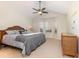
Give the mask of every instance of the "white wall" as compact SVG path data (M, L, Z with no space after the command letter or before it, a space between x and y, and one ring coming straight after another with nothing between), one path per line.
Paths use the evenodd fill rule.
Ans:
M25 28L30 25L31 25L31 16L28 15L32 12L27 12L29 9L30 5L27 5L28 2L12 2L14 1L10 2L8 1L7 3L6 1L2 2L0 0L0 29L4 29L10 26L19 25ZM31 2L30 1L30 3L31 3ZM26 3L26 4L25 5L25 3ZM31 11L31 8L30 9Z
M43 14L42 16L37 16L33 18L33 24L32 22L33 26L33 27L35 31L39 31L39 25L40 27L39 23L42 22L46 22L46 20L49 24L52 30L52 32L50 33L45 33L48 39L49 38L55 38L60 40L61 38L61 33L66 32L67 32L67 21L66 17L67 19L66 15L61 14L54 12L52 13L50 13L46 15ZM55 27L57 28L57 34L54 33Z
M60 15L54 19L56 20L55 24L58 31L58 33L56 35L57 39L61 39L61 33L68 33L68 27L67 20L67 16L65 15Z
M79 2L72 2L70 8L69 9L68 16L69 28L69 32L75 34L79 36Z

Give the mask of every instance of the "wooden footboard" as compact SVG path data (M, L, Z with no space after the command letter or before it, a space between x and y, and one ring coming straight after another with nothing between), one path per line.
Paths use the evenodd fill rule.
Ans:
M6 33L5 30L0 30L0 44L2 41L3 37Z

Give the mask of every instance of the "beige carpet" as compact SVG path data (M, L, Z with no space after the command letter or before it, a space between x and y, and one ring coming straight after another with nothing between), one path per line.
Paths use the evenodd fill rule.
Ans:
M27 56L23 57L21 54L21 50L16 48L10 47L2 47L0 50L0 57L4 58L2 57L7 58L22 58L20 57L24 58L62 58L63 57L62 54L61 47L60 40L52 39L47 39L47 41L42 45L36 49L36 50L32 52L30 56ZM66 57L68 57L67 55Z

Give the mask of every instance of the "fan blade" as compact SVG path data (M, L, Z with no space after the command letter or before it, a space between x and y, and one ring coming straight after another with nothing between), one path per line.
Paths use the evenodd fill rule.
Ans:
M42 10L45 10L47 8L42 8Z
M43 13L47 13L49 12L43 11Z
M33 12L33 14L35 13L39 13L37 12Z
M38 11L40 11L34 8L32 8L33 10Z

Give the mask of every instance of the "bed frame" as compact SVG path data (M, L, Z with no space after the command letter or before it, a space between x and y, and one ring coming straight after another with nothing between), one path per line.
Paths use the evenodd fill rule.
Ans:
M13 40L9 42L8 43L9 39L4 40L3 37L6 33L7 35L6 31L9 30L25 30L25 29L19 26L11 26L13 27L8 27L8 28L4 30L0 30L1 35L0 33L1 37L2 43L8 45L19 48L23 49L22 50L22 55L25 56L26 54L26 50L25 49L26 47L23 42L18 42L20 41ZM42 39L39 46L46 41L43 40L42 42ZM30 51L29 53L26 55L30 55ZM2 41L2 39L3 39L3 40ZM15 45L15 43L16 43L16 44ZM38 48L38 45L37 46Z
M19 26L14 26L10 27L6 28L8 29L0 30L0 44L7 45L9 44L6 44L2 43L3 36L7 34L6 31L9 30L25 30L25 29ZM22 55L25 55L25 51L26 50L22 49ZM16 43L20 43L21 42L18 42ZM13 46L11 47L15 47L16 46ZM24 45L23 48L25 48ZM9 46L11 46L10 44ZM14 43L15 43L15 42L14 41ZM21 44L22 44L23 43L21 43ZM17 44L17 45L18 45L19 44ZM16 48L17 48L18 47L16 47Z
M2 40L4 35L8 33L5 32L8 30L25 30L25 29L19 26L14 26L10 27L6 28L8 29L0 30L0 43Z

